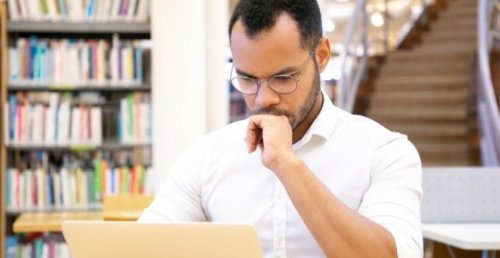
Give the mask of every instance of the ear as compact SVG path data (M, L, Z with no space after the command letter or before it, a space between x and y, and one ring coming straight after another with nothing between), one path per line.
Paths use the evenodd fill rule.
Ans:
M330 60L331 55L330 46L330 42L328 38L326 37L322 37L319 42L316 48L315 53L315 58L318 65L319 72L323 72L327 65Z

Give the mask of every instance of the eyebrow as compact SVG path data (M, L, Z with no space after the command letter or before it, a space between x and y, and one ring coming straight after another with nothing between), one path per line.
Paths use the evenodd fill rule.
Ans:
M301 68L299 67L286 67L273 74L270 76L268 77L273 77L273 76L290 74L296 72ZM256 76L251 74L234 67L235 70L237 74L247 77L252 78L259 78Z

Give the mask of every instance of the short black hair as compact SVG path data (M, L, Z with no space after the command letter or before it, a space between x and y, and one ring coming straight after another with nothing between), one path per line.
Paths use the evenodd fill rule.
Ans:
M312 51L322 36L322 22L320 9L316 0L240 0L236 6L230 19L228 33L230 37L235 23L240 19L245 28L247 37L251 38L263 31L271 29L275 24L277 19L282 13L286 13L295 20L299 29L301 37L301 44L304 49L308 48Z

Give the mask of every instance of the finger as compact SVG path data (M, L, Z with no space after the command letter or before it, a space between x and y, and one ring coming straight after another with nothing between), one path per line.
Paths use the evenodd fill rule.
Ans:
M260 125L261 119L260 117L254 116L249 119L249 121L247 129L247 142L248 152L250 153L256 150L257 146L262 139L262 129Z

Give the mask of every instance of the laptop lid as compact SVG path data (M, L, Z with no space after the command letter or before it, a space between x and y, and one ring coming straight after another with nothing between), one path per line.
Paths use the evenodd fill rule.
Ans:
M249 225L202 223L146 223L102 221L65 221L62 225L62 231L73 258L137 258L141 257L156 258L164 258L168 257L179 258L212 258L262 258L262 253L255 229Z

